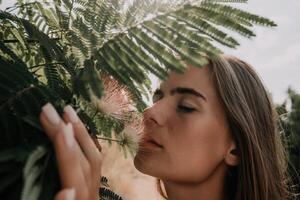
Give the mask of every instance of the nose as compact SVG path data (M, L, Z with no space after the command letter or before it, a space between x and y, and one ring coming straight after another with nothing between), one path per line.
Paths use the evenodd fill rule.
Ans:
M144 115L144 123L147 127L147 125L153 126L154 125L158 126L162 126L165 124L166 120L166 109L163 107L158 103L157 103L153 105L144 110L143 117Z

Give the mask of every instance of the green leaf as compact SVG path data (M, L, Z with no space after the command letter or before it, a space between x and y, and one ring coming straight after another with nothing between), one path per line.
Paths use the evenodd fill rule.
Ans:
M42 167L38 165L39 160L40 160L46 155L47 151L45 147L39 146L32 152L27 160L27 161L24 168L24 180L25 180L21 198L21 200L29 200L27 199L35 200L39 200L39 197L41 193L41 186L38 181L39 177L41 175L43 171Z

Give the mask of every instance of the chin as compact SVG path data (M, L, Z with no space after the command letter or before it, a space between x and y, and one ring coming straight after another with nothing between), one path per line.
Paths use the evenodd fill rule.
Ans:
M134 165L136 169L140 172L149 176L155 177L159 177L160 172L161 173L159 169L160 169L159 165L158 164L154 164L154 162L149 160L149 163L147 160L143 159L137 154L134 158Z
M138 153L134 158L133 162L134 160L134 167L139 171L142 173L145 173L143 169L143 164L139 158L138 155L139 157Z

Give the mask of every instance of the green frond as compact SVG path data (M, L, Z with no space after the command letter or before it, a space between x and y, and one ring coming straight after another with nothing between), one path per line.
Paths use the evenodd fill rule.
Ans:
M12 28L7 30L11 31L10 32L19 43L23 51L27 49L29 47L25 37L23 33L23 30L22 32L19 28L19 30L15 27Z
M14 96L8 99L6 103L1 105L0 109L2 109L5 107L10 107L11 110L17 115L21 117L24 116L29 115L33 115L33 116L39 113L41 106L40 104L45 101L38 96L35 96L32 94L35 89L35 87L29 87L21 90Z
M100 182L100 184L106 186L104 187L109 187L108 180L105 176L102 176Z
M12 189L12 185L15 187L20 185L19 183L22 176L22 166L27 157L27 153L26 149L24 149L16 147L17 148L2 149L0 155L0 174L1 178L0 187L0 194L1 199L4 199L4 195L7 191L11 191ZM11 198L14 196L15 199L19 198L20 190L14 187L15 191L14 189L15 194L17 193L17 195L12 195L13 194L7 195Z
M94 96L99 99L102 97L103 93L103 87L101 79L99 73L95 68L95 63L93 59L88 59L84 61L84 68L80 69L77 75L73 77L72 84L73 90L76 95L83 97L86 101L90 102L93 98L90 98Z
M143 26L147 31L151 33L155 36L164 44L170 49L174 52L184 60L196 66L202 66L207 63L206 59L205 59L197 52L193 49L191 48L181 40L178 40L178 38L176 34L175 36L173 32L167 31L161 26L155 23L148 22L143 25ZM170 65L177 68L169 68L176 71L182 72L184 68L180 67L176 67L176 63L180 63L180 65L185 67L184 63L180 62L178 58L174 58ZM158 55L162 49L157 49Z
M199 33L207 36L224 45L229 47L234 48L239 44L235 39L231 37L226 33L215 27L206 21L197 16L193 15L189 12L180 12L180 13L172 15L170 15L180 22L186 23L186 24L192 28L196 29Z
M47 79L47 83L49 87L53 90L58 92L59 90L60 85L59 85L61 81L59 75L58 70L54 67L56 66L54 66L49 63L47 64L45 64L44 71L44 73Z
M11 20L15 22L24 27L30 39L32 39L40 43L40 45L44 46L47 50L50 56L51 57L56 60L62 62L64 67L71 75L74 74L74 66L72 66L70 61L69 61L67 57L65 57L63 52L61 48L50 38L44 33L40 31L37 27L32 24L27 20L19 18L6 12L0 11L0 19L4 19Z
M55 43L45 34L41 32L38 30L28 22L24 20L23 23L24 26L28 33L30 37L34 38L39 41L40 44L46 48L50 56L57 61L63 62L64 63L63 65L64 67L71 75L74 74L74 66L71 66L70 63L66 57L65 57L63 52L61 48Z
M9 62L0 56L0 72L1 79L0 83L3 88L11 88L7 91L11 94L12 94L18 90L18 89L23 87L27 87L31 84L37 83L35 81L35 80L31 74L23 68L23 65L18 63ZM0 94L1 97L4 94ZM3 97L0 98L1 99L3 99Z
M74 94L75 94L82 97L85 100L89 102L91 101L91 95L88 88L87 87L86 82L85 84L81 78L83 74L83 70L81 70L78 75L74 76L73 75L72 86L73 90Z
M78 115L82 121L85 125L87 129L92 136L96 135L98 132L98 126L96 125L96 121L94 117L95 113L95 112L94 110L93 115L91 115L86 112L88 112L87 110L89 109L85 109L84 111L82 110L78 112Z
M73 4L75 0L61 0L61 2L63 2L67 10L71 10L73 6L71 5Z
M247 0L205 0L202 2L210 2L225 3L246 3L249 1Z
M27 67L25 63L9 48L3 43L2 42L1 40L0 43L0 51L2 51L2 55L7 55L10 59L11 60L15 62L15 63L19 65L19 68L15 69L26 74L24 75L28 77L30 76L31 78L32 76L31 74L27 72Z
M95 64L93 60L91 59L84 61L84 74L83 81L88 84L89 84L91 90L96 97L100 99L102 97L103 93L103 86L102 82L100 78L99 72L95 70Z
M74 28L76 29L79 34L80 32L81 38L81 39L86 40L88 42L90 38L91 33L91 29L92 30L90 26L83 21L83 18L80 17L76 18L73 22L73 27L71 28L75 29Z
M95 1L93 2L97 2L97 0L89 0L88 2L85 0L78 0L74 1L77 2L75 3L84 7L91 6L89 5L94 4L91 2Z
M125 84L128 86L133 90L131 91L135 91L138 93L132 80L127 74L128 73L124 67L123 69L123 67L118 60L114 60L112 56L113 55L108 54L108 52L104 51L99 51L95 53L95 59L99 60L98 61L97 66L99 70L103 70L109 74L113 75L113 76L123 84L127 83Z
M44 74L47 80L47 84L49 88L56 92L59 95L57 96L66 97L63 99L68 100L67 95L68 93L70 97L70 90L69 92L65 83L61 78L58 70L57 65L53 64L55 65L52 64L53 61L45 47L41 46L41 50L44 56L45 61L44 70Z
M28 21L24 19L20 19L12 15L6 13L6 14L1 11L0 14L0 20L3 16L3 18L7 18L18 23L22 22L21 23L21 25L23 25L30 38L37 40L38 42L46 48L49 53L50 56L58 61L60 61L64 63L63 65L66 70L71 74L74 74L74 67L70 65L70 61L65 57L63 52L59 46L45 34L43 33Z
M134 59L134 61L138 63L139 66L143 66L144 68L158 77L163 80L166 76L167 78L167 70L161 66L159 62L157 62L148 55L147 55L145 51L141 50L143 49L141 48L128 37L125 34L124 36L119 38L119 42L118 40L116 41L121 47L122 51L126 52L130 57Z
M118 82L129 94L131 102L140 113L146 107L143 97L148 98L150 87L149 73L151 73L162 79L166 78L169 71L183 72L188 63L198 66L204 65L207 61L204 56L213 57L222 52L214 45L218 43L233 48L239 45L236 39L231 36L228 29L247 37L254 37L253 25L274 26L273 22L265 18L243 11L224 3L245 3L247 0L218 0L178 1L134 0L130 2L123 0L63 0L28 2L24 0L20 0L9 11L18 15L0 11L0 127L0 146L5 152L0 154L0 199L20 199L21 191L24 199L35 199L52 200L60 187L54 151L43 130L38 117L44 104L51 101L60 114L67 103L72 105L92 136L111 142L117 142L124 152L133 154L135 145L125 135L125 130L131 122L127 118L134 118L130 113L118 118L122 114L110 115L100 108L99 101L105 98L102 82L100 74L106 74ZM102 199L122 199L108 188L103 188L99 190ZM108 187L107 179L101 179L103 186ZM36 148L42 145L47 145L44 151ZM22 170L29 155L25 169L22 180Z
M98 135L102 135L108 137L108 138L112 138L112 134L114 133L119 134L124 128L124 122L122 122L122 121L106 115L101 113L100 113L95 116L95 121L98 127L101 127L101 130L98 130ZM111 143L111 141L107 141L110 143Z
M153 20L159 23L161 25L173 32L173 34L177 34L178 35L178 39L184 43L188 44L189 46L193 46L198 51L205 52L208 56L213 57L222 52L210 43L208 39L201 34L199 34L189 31L188 28L193 28L193 26L179 24L175 17L174 20L160 20L159 18L155 20ZM180 30L180 32L177 31Z
M57 170L55 164L54 151L50 149L46 148L46 146L40 145L31 151L25 164L23 171L23 175L24 183L20 199L25 200L30 199L34 200L35 199L51 200L54 198L54 194L58 192L60 189L59 179Z
M56 3L54 7L54 9L57 19L59 26L61 30L65 30L68 29L69 24L68 24L70 19L69 18L68 14L64 11L62 9L60 5Z
M135 39L137 43L139 43L148 53L148 54L152 55L160 61L167 69L170 69L181 72L186 67L180 62L178 62L178 60L171 51L172 49L168 48L167 46L162 44L158 41L153 39L145 30L136 28L129 31L129 35L130 37ZM149 30L148 33L152 33Z
M32 152L27 160L27 161L24 168L24 180L25 180L21 198L21 200L27 200L29 199L34 200L38 200L41 192L41 185L38 184L38 180L39 176L41 176L43 169L41 168L43 167L38 165L39 160L43 158L46 154L47 152L45 148L40 146L39 146Z
M126 49L125 45L123 44L124 45L120 44L123 42L119 41L121 42L117 42L109 44L111 48L113 51L117 50L116 55L117 55L121 58L124 58L124 63L126 63L126 67L133 73L136 78L134 78L135 80L141 84L143 84L148 78L147 74L145 72L145 68L144 70L143 65L138 59L134 59L134 53L130 52L130 50Z
M38 12L40 13L44 20L44 27L40 29L45 33L47 33L51 30L48 29L50 29L54 30L59 28L59 23L57 19L56 14L54 9L50 9L44 8L46 7L39 2L36 2L35 7L36 7ZM38 27L40 27L39 25ZM46 30L47 28L47 32Z
M196 7L190 10L191 15L194 15L195 17L199 17L217 25L223 26L224 27L228 29L238 33L244 36L249 38L255 36L255 33L250 29L234 20L234 19L226 17L219 13L215 13L210 11L210 10L200 7Z
M118 10L114 7L111 1L102 1L98 7L96 5L96 13L97 11L96 17L94 29L99 33L105 34L109 30L111 30L111 28L117 25L119 21L119 14Z
M105 188L100 188L99 192L100 198L102 200L122 200L122 198L118 195L109 189Z
M80 33L79 33L74 29L71 31L69 31L67 36L71 44L71 45L70 49L74 57L80 61L80 64L83 64L84 60L90 55L90 50L88 46L85 42L85 41L81 39Z
M276 26L275 22L272 21L266 18L241 10L233 7L215 3L210 3L205 1L201 4L201 8L203 8L212 12L221 14L222 15L225 17L228 17L237 20L246 21L252 24L256 24L264 26Z
M103 47L103 51L105 51L111 55L119 64L120 62L120 66L126 70L130 77L134 80L141 84L142 84L145 79L146 79L146 75L144 73L135 62L130 59L131 58L127 56L125 52L122 51L119 46L115 43L108 43Z

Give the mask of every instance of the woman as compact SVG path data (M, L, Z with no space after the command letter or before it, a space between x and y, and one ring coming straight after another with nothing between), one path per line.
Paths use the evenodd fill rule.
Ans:
M209 64L203 67L189 66L183 74L170 73L169 77L154 94L153 98L154 104L144 112L144 136L134 160L135 167L141 172L156 177L163 182L169 200L229 199L258 200L283 200L288 198L286 174L286 165L285 154L276 125L276 114L267 92L254 70L246 63L236 58L222 56L217 59L210 60ZM67 199L97 199L97 179L101 172L102 156L93 143L83 125L72 108L67 105L62 121L51 105L47 103L41 114L41 121L47 133L54 143L57 155L63 190L56 196L56 200ZM80 181L84 178L85 182ZM73 166L71 170L69 166Z

